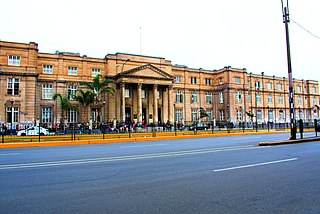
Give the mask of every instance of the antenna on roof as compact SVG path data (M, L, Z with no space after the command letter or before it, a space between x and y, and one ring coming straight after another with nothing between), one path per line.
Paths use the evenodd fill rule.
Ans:
M140 25L140 56L142 53L142 29Z

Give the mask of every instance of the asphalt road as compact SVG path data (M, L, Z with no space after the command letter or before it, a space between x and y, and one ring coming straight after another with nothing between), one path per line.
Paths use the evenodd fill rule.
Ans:
M138 143L122 143L102 145L88 145L65 147L50 147L0 150L0 213L185 213L316 213L320 213L320 142L315 142L289 145L258 147L257 142L267 140L288 139L289 135L285 134L263 135L237 136L197 139L187 139L172 141L157 141Z

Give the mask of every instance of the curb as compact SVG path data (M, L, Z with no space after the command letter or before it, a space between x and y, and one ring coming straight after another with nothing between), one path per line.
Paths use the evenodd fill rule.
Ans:
M292 140L288 139L289 140L273 141L265 142L261 142L257 145L262 146L271 146L276 145L293 144L302 143L307 142L320 141L320 137L310 137L308 138Z

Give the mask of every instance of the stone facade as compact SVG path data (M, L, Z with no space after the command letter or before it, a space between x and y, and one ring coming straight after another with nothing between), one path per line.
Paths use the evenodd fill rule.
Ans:
M51 125L55 124L64 119L70 122L85 122L85 118L93 118L93 121L104 122L113 120L143 122L147 124L161 122L174 121L187 123L197 121L224 124L229 121L235 124L242 122L253 122L264 123L268 121L278 123L290 122L288 100L288 78L248 73L246 69L238 69L227 66L218 70L211 70L195 69L180 65L173 65L170 61L163 58L119 53L106 55L105 58L90 58L79 53L59 52L52 54L38 52L38 44L32 42L28 44L0 41L0 123L35 123L39 121ZM64 95L68 92L74 93L81 88L85 90L80 82L90 82L97 73L114 81L110 86L116 89L115 95L109 94L103 94L99 103L94 104L83 110L75 100L70 101L80 108L79 112L68 112L65 118L61 118L61 111L58 101L52 100L52 95L59 93ZM302 119L307 122L319 117L319 94L318 81L312 80L294 80L295 102L295 114L297 119ZM201 107L207 112L208 116L200 119L198 114ZM250 113L257 117L249 117Z

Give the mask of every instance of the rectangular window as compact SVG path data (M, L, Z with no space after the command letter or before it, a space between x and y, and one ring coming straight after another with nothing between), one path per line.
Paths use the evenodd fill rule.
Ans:
M297 92L301 92L301 86L299 84L297 87Z
M191 84L196 84L196 77L191 77Z
M317 110L313 110L313 116L314 120L316 118L318 118Z
M248 94L248 101L250 104L251 100L251 94Z
M52 99L53 94L52 93L52 89L53 91L52 86L52 84L43 84L42 87L42 99Z
M130 96L130 90L129 89L125 89L125 98L129 98Z
M212 104L212 93L210 92L206 92L206 103L211 104Z
M183 96L181 92L179 90L176 94L176 102L178 103L182 103L183 101Z
M274 111L270 110L268 112L268 121L272 121L273 119L273 112Z
M212 119L212 110L206 110L206 112L208 116L204 118L206 121L211 121Z
M101 70L96 68L92 68L92 77L94 77L101 74Z
M53 74L53 65L43 65L42 68L42 72L45 74Z
M143 88L141 91L141 98L144 99L146 98L146 92Z
M20 79L12 78L8 78L7 81L7 95L19 95L19 91Z
M283 102L283 97L282 96L278 96L278 103L282 104Z
M240 91L237 91L236 94L236 103L241 103L242 101L242 95Z
M260 81L256 81L258 82L255 82L255 85L256 89L260 89L262 85Z
M235 83L237 84L241 84L241 80L240 77L235 77Z
M313 105L316 105L317 103L317 99L315 98L313 98Z
M175 118L176 122L182 121L182 109L176 109L175 112Z
M180 76L175 76L175 82L179 83L182 82L182 77Z
M161 95L160 91L157 91L157 99L160 99Z
M218 81L219 85L223 84L223 79L221 78L220 77Z
M69 123L76 123L78 121L77 117L78 115L76 110L69 110L67 113L67 119Z
M222 104L223 102L223 93L221 91L219 94L219 103Z
M298 96L298 104L302 104L302 100L300 96Z
M14 108L8 107L6 109L6 117L7 115L6 122L9 123L15 123L19 122L19 112L20 112L18 107L12 107ZM13 109L13 113L12 115L12 111Z
M191 111L192 116L191 114L192 121L197 121L198 119L198 110L196 109L192 109L192 113Z
M42 113L41 122L44 123L51 123L52 121L52 108L50 107L43 107L42 109Z
M206 85L212 85L212 81L211 78L207 78L205 79L206 81Z
M266 85L268 90L271 90L272 88L272 84L269 82L267 82Z
M316 87L313 86L312 89L312 93L316 93Z
M282 84L280 83L278 83L278 90L282 90Z
M261 102L261 98L260 94L256 94L256 102Z
M68 75L76 75L74 76L78 75L78 72L77 67L75 67L69 66L68 69Z
M221 121L223 121L225 118L224 114L225 116L224 111L225 110L219 110L219 116Z
M303 111L300 110L299 113L299 119L303 119Z
M261 120L262 118L262 111L261 110L257 110L256 114L257 118L257 120Z
M196 103L197 101L197 93L196 92L192 92L191 95L191 101L192 103Z
M242 115L242 110L238 109L237 108L236 115L238 121L242 121L243 116Z
M268 103L272 103L272 95L270 93L268 96Z
M19 66L20 66L20 56L10 55L8 57L8 65Z
M77 90L77 86L73 85L69 85L68 88L67 96L68 96L70 100L74 100L74 99L76 96Z
M280 110L279 113L279 120L282 121L284 120L284 114L283 110Z

